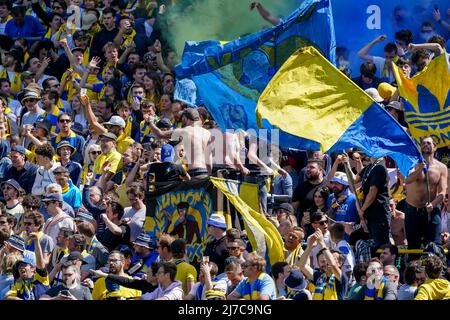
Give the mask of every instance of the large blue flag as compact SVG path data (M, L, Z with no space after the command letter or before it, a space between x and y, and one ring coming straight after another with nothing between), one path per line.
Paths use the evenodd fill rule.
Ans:
M187 42L182 57L182 63L175 68L177 77L180 81L175 94L176 98L193 104L200 99L208 109L219 126L223 130L229 129L258 130L255 111L256 105L260 95L275 74L283 64L298 48L311 45L318 49L330 61L335 61L335 43L331 5L329 0L306 0L302 5L278 25L227 43L217 41ZM279 131L279 138L281 146L294 148L319 150L320 146L317 142L294 136L283 131ZM267 121L263 121L263 128L268 130L268 139L270 139L272 126Z

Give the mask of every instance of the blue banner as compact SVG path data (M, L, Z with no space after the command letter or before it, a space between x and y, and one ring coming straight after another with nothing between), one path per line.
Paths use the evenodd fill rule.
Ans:
M348 59L352 73L351 77L359 76L359 67L364 61L357 56L357 52L367 44L379 36L384 34L387 35L387 39L373 47L369 54L377 56L384 57L383 52L384 46L389 42L395 43L395 33L403 29L408 29L412 31L413 35L413 43L425 43L431 35L438 34L444 37L446 40L450 39L450 33L446 30L434 19L433 12L436 5L439 10L441 17L444 21L450 22L450 6L448 0L338 0L332 1L336 38L336 44L337 48L342 47L346 48L349 54ZM421 28L422 24L427 22L431 23L432 27L425 27ZM447 40L447 49L450 49L449 44ZM421 32L433 30L432 32Z

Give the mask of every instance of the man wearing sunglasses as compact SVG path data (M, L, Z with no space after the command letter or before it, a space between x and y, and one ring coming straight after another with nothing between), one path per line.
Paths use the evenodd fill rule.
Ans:
M77 162L83 165L83 158L82 151L85 143L85 139L71 130L72 120L71 116L67 113L62 113L58 116L58 120L57 124L60 130L58 134L52 137L51 141L52 145L55 150L57 149L58 145L61 141L68 141L73 148L75 149L72 155L72 161Z
M19 200L20 192L21 187L17 181L13 179L10 179L0 184L1 190L2 188L4 198L6 202L5 212L15 216L19 222L21 215L25 212Z
M63 199L62 195L58 193L52 193L45 196L42 200L45 204L50 217L46 222L43 229L43 232L51 237L53 241L53 243L57 243L56 238L61 228L65 227L75 231L75 224L72 218L65 213L62 209Z
M323 236L324 243L325 243L327 248L331 249L335 247L331 240L330 233L328 230L328 219L327 215L319 211L315 212L311 215L311 225L314 230L320 231ZM314 268L319 268L319 264L317 256L321 249L319 246L315 246L311 251L310 258L310 262ZM307 241L313 236L312 234Z
M46 267L49 263L51 254L54 249L54 244L52 239L47 235L42 232L42 229L44 224L44 220L43 215L36 211L29 211L25 213L23 224L24 228L24 232L21 238L28 239L25 243L25 249L31 252L35 252L35 242L28 237L32 234L36 234L41 246L42 252L42 256L43 262Z

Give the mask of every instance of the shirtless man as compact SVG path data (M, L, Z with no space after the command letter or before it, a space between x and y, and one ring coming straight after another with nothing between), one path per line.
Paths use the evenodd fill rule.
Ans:
M440 207L447 191L447 180L448 172L446 166L434 158L434 154L436 150L436 145L434 141L431 137L427 137L422 140L421 145L422 153L428 166L429 196L427 190L427 180L424 171L426 164L422 163L417 164L414 171L409 175L405 181L407 185L407 191L405 217L405 229L409 249L420 249L421 245L425 245L429 242L441 243L440 230L441 232L441 218Z
M188 172L191 177L196 177L208 175L210 173L207 166L210 166L210 155L207 151L207 146L211 135L209 131L203 128L200 119L199 114L196 108L186 108L183 112L181 117L183 128L178 128L174 130L171 136L171 140L178 141L181 136L182 138L182 142L176 146L176 154L178 154L178 149L183 145L184 147L186 164L188 165Z
M398 246L402 245L406 245L405 225L404 222L405 218L405 214L402 212L396 209L396 204L395 200L391 198L389 203L391 216L390 226L391 230L391 234L395 245Z
M250 171L242 164L239 154L240 148L239 140L236 134L231 131L221 131L217 123L214 128L210 129L211 137L208 143L208 153L210 156L209 162L212 163L212 175L216 174L218 170L226 169L231 172L228 178L235 179L237 178L236 172L239 171L244 175L248 175ZM213 155L213 150L214 152L214 158Z

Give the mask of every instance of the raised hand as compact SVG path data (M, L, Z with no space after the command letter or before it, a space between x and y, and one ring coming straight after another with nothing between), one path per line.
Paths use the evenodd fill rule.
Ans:
M98 65L101 61L101 58L97 56L96 56L92 58L88 65L88 68L92 70L98 67Z

